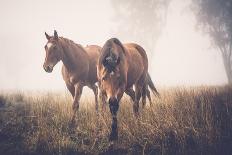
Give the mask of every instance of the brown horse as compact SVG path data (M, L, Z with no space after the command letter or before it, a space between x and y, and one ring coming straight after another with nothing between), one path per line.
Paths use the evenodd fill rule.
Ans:
M54 36L49 36L45 31L45 35L48 41L45 46L46 54L45 61L43 67L45 71L49 73L52 72L53 68L59 61L63 61L62 71L62 75L67 87L71 94L73 98L73 112L72 123L74 123L76 112L79 107L79 103L82 92L83 87L86 86L93 90L95 97L95 107L98 112L98 89L95 84L97 81L97 71L96 66L98 58L100 53L101 47L95 45L91 45L84 48L81 45L77 44L70 40L62 37L59 37L56 31L54 31Z
M146 91L147 87L146 84L147 84L146 80L148 68L148 61L146 53L144 49L140 46L136 44L131 43L127 44L122 44L117 38L112 38L107 41L102 48L98 63L97 70L98 78L101 92L107 99L112 117L112 121L111 132L109 139L111 141L116 140L118 136L117 121L117 113L119 106L119 102L122 97L124 92L131 96L133 92L132 86L135 85L135 97L133 107L134 113L137 117L139 105L139 101L141 97L141 95L146 97ZM145 100L142 101L145 102Z

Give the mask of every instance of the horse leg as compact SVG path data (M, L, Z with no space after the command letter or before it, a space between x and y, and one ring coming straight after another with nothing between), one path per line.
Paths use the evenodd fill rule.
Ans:
M74 99L75 93L75 89L74 85L73 85L66 83L66 86L71 94Z
M98 87L94 84L92 85L90 85L90 87L93 91L95 96L95 109L98 114Z
M102 103L102 110L105 111L106 107L107 102L106 104L106 98L107 98L105 93L100 90L99 96Z
M100 91L99 94L99 98L102 104L102 110L105 111L106 102L106 98L107 98L105 93L103 92L101 88L101 84L100 81L96 84L98 84L99 90Z
M148 91L147 86L143 86L142 89L142 105L144 109L146 104L147 91L147 89Z
M72 117L71 124L74 124L75 122L75 120L76 114L79 108L79 103L83 88L83 85L80 83L78 83L74 85L75 89L75 92L74 99L72 107L73 111L73 116Z
M111 101L113 102L109 102L109 106L112 118L111 131L109 138L109 141L114 141L118 139L118 134L117 119L117 112L119 108L119 102L117 101Z
M128 88L125 92L126 94L130 96L132 101L134 102L135 100L135 93L132 87L130 88Z
M138 115L139 103L141 96L142 91L142 87L138 84L136 84L135 87L135 99L133 107L133 111L135 116L137 117Z
M146 94L148 98L150 105L151 106L152 106L152 102L150 92L148 88L147 89L147 94Z
M112 118L111 131L109 138L110 141L114 141L118 139L118 134L117 119L117 113L119 108L119 104L121 99L123 95L125 90L125 86L123 85L118 91L116 99L115 97L111 97L109 100L109 106Z

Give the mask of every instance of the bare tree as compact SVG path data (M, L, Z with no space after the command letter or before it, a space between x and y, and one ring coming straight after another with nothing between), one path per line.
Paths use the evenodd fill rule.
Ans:
M230 0L192 0L192 8L196 15L198 23L198 26L205 32L209 35L214 46L218 48L222 55L223 61L229 84L232 84L232 1Z
M151 53L155 46L156 41L160 35L161 31L163 27L166 23L166 16L168 7L171 0L145 0L147 1L141 0L111 0L115 13L114 18L113 20L118 24L116 28L115 32L118 36L123 38L125 40L133 40L139 43L143 43L143 47L149 51L150 51Z

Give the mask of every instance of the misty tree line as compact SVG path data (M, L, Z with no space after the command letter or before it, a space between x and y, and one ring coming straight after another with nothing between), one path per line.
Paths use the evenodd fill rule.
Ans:
M153 48L154 50L155 43L160 35L162 31L162 27L166 24L166 16L168 7L171 0L145 0L147 1L141 0L111 0L113 8L115 13L114 20L118 24L118 28L116 34L120 34L120 37L130 41L132 37L137 43L144 42L145 40L145 45L143 45L148 51L152 52Z
M216 48L218 48L221 53L223 59L224 65L228 80L229 84L232 84L232 31L232 1L230 0L193 0L193 10L195 13L198 20L198 24L202 29L205 32L210 36L212 43Z
M119 22L117 30L123 38L132 38L139 42L142 42L142 40L146 40L145 47L148 51L152 52L155 46L155 44L162 31L163 26L166 24L166 17L169 5L171 0L111 0L115 13L115 21ZM197 19L197 26L205 33L210 37L212 45L220 51L223 60L224 66L228 80L228 84L232 84L232 0L191 0L191 7Z

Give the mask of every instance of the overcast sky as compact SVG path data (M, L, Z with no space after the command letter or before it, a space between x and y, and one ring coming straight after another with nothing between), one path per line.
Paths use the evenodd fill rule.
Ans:
M87 0L72 1L44 0L22 0L18 1L8 0L0 0L0 17L1 21L0 32L0 89L17 89L21 90L28 89L38 90L65 89L65 85L62 79L61 72L61 62L56 66L51 74L46 73L42 67L45 55L44 47L46 40L44 33L45 31L52 35L54 29L58 30L58 35L66 37L82 45L93 44L103 45L106 40L113 36L111 32L116 23L112 20L114 12L109 0L102 0L95 1ZM167 24L163 31L162 35L159 39L152 55L149 60L150 65L149 68L152 78L158 86L194 85L220 85L226 83L226 78L220 54L219 52L210 47L209 39L195 29L195 20L192 14L185 10L187 3L183 4L178 0L173 0L168 11Z

